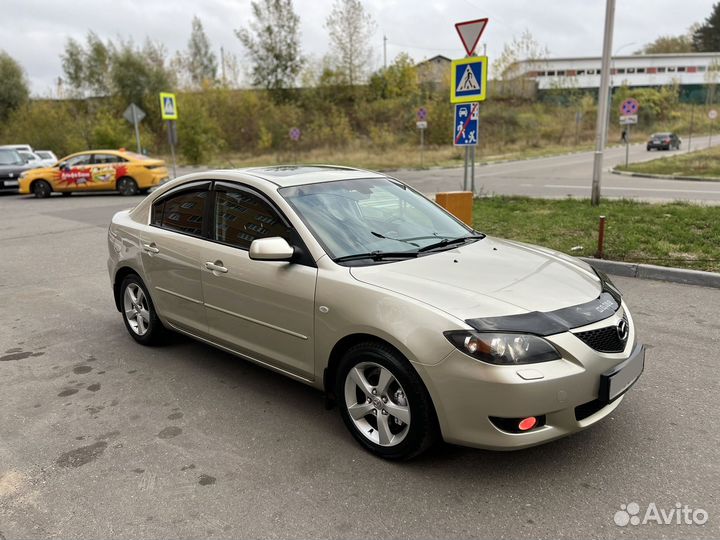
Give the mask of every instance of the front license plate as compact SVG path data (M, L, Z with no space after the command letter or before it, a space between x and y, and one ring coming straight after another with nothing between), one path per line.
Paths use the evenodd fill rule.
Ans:
M17 187L19 186L19 182L16 180L5 180L3 183L5 187Z
M644 368L645 350L644 346L637 346L629 358L602 375L600 383L599 399L606 402L611 402L627 391L637 380L642 373Z

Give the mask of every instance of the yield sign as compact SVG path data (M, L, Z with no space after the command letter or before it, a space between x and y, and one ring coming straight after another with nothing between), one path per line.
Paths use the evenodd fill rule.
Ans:
M472 56L480 38L488 22L488 18L484 18L475 20L456 23L455 26L468 56Z

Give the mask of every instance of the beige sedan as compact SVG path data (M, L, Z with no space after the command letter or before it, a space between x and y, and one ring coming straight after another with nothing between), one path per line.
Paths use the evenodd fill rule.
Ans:
M636 342L633 320L619 292L607 277L582 262L550 250L486 236L470 228L403 183L378 173L338 167L305 166L260 168L192 174L164 184L132 210L116 213L109 228L109 271L116 303L131 337L143 345L155 344L172 329L319 389L336 403L350 432L363 447L386 459L406 459L421 453L437 440L489 449L518 449L550 441L590 426L613 412L644 369L644 348Z

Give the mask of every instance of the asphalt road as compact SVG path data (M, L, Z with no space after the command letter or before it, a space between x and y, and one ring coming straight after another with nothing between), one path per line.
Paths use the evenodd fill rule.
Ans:
M476 194L520 195L545 198L590 197L594 152L581 152L557 156L476 166ZM611 174L610 169L616 165L625 163L625 146L614 146L606 149L604 156L604 170L601 181L601 192L603 198L627 198L653 202L680 200L720 205L720 182L706 182L637 178ZM440 191L460 190L463 186L463 168L452 168L421 170L399 170L388 173L411 185L423 193L431 195ZM687 141L684 140L680 151L659 151L647 152L644 143L631 145L629 151L629 162L649 160L687 152ZM709 137L693 137L691 150L696 150L709 147ZM187 167L179 167L178 176L202 169ZM713 146L720 145L720 135L713 138Z
M520 195L549 198L579 197L590 198L594 152L583 152L560 156L477 166L475 178L476 192L482 194ZM629 198L654 202L677 200L685 200L710 204L720 204L720 182L706 182L652 179L622 176L609 173L612 167L625 163L625 147L615 146L605 150L603 163L604 169L601 181L601 195L606 198ZM393 174L424 193L461 189L463 185L463 168L417 171L399 171ZM680 151L647 151L644 143L631 145L629 149L629 162L649 160L687 152L687 143L685 140ZM708 148L708 137L693 138L692 149ZM720 136L713 139L713 146L720 144Z
M212 348L181 338L161 348L144 348L129 338L112 300L106 268L106 226L112 213L140 199L93 195L43 200L0 195L0 538L284 538L615 538L712 538L720 536L720 432L712 424L720 415L718 365L720 290L617 278L636 319L641 340L649 347L645 374L611 417L586 431L547 445L513 453L495 453L445 445L408 464L386 463L365 453L347 433L336 410L326 411L320 393ZM631 501L639 504L643 515L650 502L667 512L678 503L709 513L706 525L614 525L614 514Z

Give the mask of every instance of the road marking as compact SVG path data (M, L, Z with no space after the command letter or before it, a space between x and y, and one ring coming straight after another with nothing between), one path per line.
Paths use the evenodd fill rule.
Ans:
M701 190L681 189L655 188L633 187L628 186L624 187L602 186L602 190L631 191L663 192L676 193L686 193L690 194L694 193L703 194L711 194L720 195L720 190ZM564 185L544 185L545 188L568 189L578 189L589 190L590 186Z

